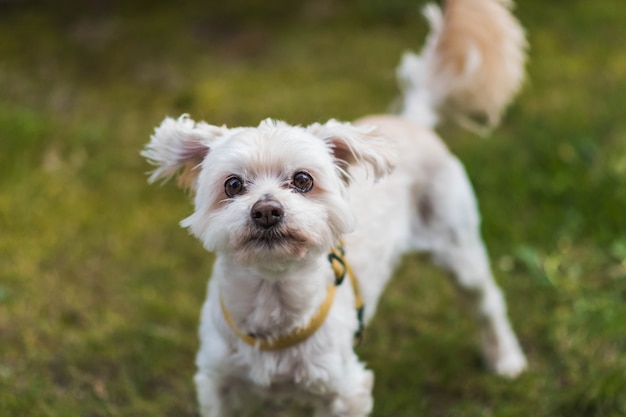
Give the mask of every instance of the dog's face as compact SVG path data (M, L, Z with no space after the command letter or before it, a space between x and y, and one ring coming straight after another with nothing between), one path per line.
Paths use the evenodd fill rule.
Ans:
M185 167L180 176L195 193L195 212L180 223L200 239L208 250L228 254L241 264L279 263L301 259L309 255L327 251L339 237L353 228L354 221L346 195L351 170L357 165L367 166L376 178L391 170L393 154L381 139L372 133L371 129L331 121L324 125L315 124L304 128L266 120L257 127L228 129L194 122L184 117L177 120L166 119L156 131L143 154L153 163L159 166L152 175L151 180L170 177Z

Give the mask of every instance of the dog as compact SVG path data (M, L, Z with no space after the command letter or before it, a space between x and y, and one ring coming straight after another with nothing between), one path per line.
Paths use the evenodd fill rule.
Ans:
M203 417L242 416L251 410L256 401L293 401L309 404L316 416L357 417L369 415L373 407L373 375L354 353L355 338L375 313L378 301L403 253L424 250L453 277L462 294L467 296L479 320L482 351L488 367L501 376L513 378L525 369L527 362L508 320L504 298L491 273L488 258L479 230L479 216L474 194L463 167L433 131L441 118L450 118L470 127L493 128L524 79L526 37L507 0L446 0L443 11L433 4L424 8L431 29L420 55L406 53L397 71L403 96L400 114L368 116L348 124L334 120L302 127L268 119L253 127L228 128L195 121L185 115L177 119L165 118L141 153L154 166L149 182L174 178L194 192L195 210L181 222L216 258L201 316L200 341L195 379L200 412Z

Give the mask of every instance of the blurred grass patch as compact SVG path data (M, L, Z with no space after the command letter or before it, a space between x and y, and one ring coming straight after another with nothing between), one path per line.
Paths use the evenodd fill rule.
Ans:
M242 0L231 2L54 2L0 2L0 416L69 416L196 415L192 380L198 317L213 258L176 223L192 210L188 198L173 186L147 186L145 172L150 169L138 153L162 117L186 113L214 124L252 125L269 116L301 125L333 118L348 120L368 113L385 111L396 94L393 71L403 50L420 46L427 27L417 13L422 4L404 0L265 2ZM503 381L485 372L474 342L474 324L464 313L443 274L422 257L409 256L403 262L359 350L376 375L374 416L598 416L626 415L626 339L623 322L626 315L626 127L622 110L626 105L626 56L616 40L623 38L626 3L613 0L591 4L580 0L564 4L535 1L519 2L517 11L528 32L531 46L529 81L498 130L486 140L447 125L440 131L466 165L478 194L495 273L509 300L511 317L531 362L531 370L516 381Z

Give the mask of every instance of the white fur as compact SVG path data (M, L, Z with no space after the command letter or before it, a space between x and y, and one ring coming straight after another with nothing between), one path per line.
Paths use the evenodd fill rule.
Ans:
M479 233L479 216L473 192L462 166L431 129L439 116L441 103L454 97L433 97L442 93L414 80L405 84L405 116L371 116L350 124L333 121L299 128L267 119L256 127L230 129L195 122L185 116L177 120L167 118L155 132L143 155L157 166L150 179L169 178L183 168L187 169L195 195L195 211L180 223L202 242L206 249L216 253L216 260L202 312L196 383L202 417L257 415L265 400L277 402L287 400L312 404L316 416L355 417L368 415L372 408L373 375L357 358L352 345L358 323L354 307L354 293L348 281L339 287L325 323L310 338L294 346L276 351L263 351L240 340L227 325L220 307L221 297L239 330L272 341L305 325L319 307L335 277L326 258L331 247L344 237L348 260L358 277L365 302L365 322L373 316L378 300L402 254L411 251L430 251L435 261L449 271L464 294L469 295L480 323L483 352L488 365L501 376L514 377L526 367L525 359L507 319L505 301L491 274L487 254ZM279 203L285 213L280 222L268 230L255 224L250 210L257 201L270 199ZM405 58L402 68L405 81L422 77L418 72L439 58L437 49L426 47L425 56ZM429 10L433 27L430 43L445 31L445 19L434 5ZM297 191L293 184L294 174L304 171L312 176L315 186L308 192ZM224 185L234 174L246 185L240 195L227 196ZM481 71L481 58L468 47L467 71ZM491 61L489 71L497 70Z

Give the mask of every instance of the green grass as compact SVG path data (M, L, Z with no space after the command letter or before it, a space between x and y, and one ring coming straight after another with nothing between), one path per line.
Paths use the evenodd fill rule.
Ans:
M186 113L215 124L246 125L270 116L301 124L333 118L348 120L368 113L385 111L396 94L393 72L402 51L420 46L426 29L417 4L406 0L267 2L240 0L221 5L139 2L58 2L55 8L28 2L0 2L0 416L194 416L195 396L192 383L198 316L213 258L176 223L191 212L190 200L172 185L148 187L144 173L149 169L138 153L161 118ZM530 370L516 381L505 381L485 372L474 343L474 324L465 316L445 276L420 256L406 256L358 352L376 373L374 416L614 417L626 415L626 118L626 50L623 46L626 3L617 0L554 2L530 0L519 3L517 12L528 31L531 47L528 82L499 129L485 140L448 125L441 130L448 144L465 162L482 206L484 236L492 254L494 271L509 300L511 317L530 360Z

